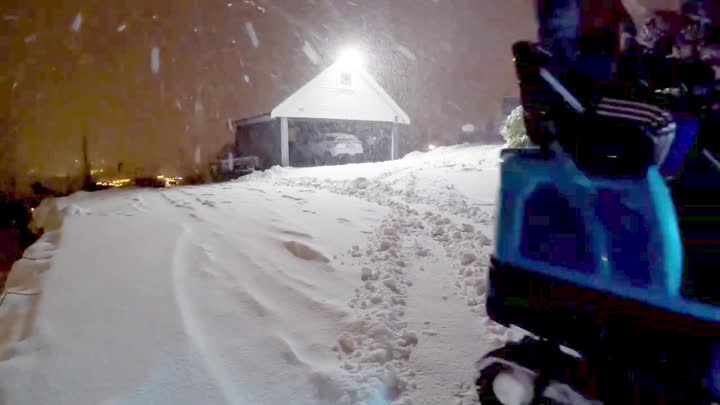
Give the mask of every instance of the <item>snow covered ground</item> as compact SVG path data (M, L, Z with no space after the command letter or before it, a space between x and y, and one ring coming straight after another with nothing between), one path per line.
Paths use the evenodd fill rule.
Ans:
M510 332L486 318L484 300L498 173L499 147L465 145L412 154L395 162L298 169L274 168L230 183L162 190L130 189L78 194L44 204L37 212L37 221L47 232L15 265L0 310L0 404L143 404L148 403L291 404L475 404L474 364L486 351L501 345Z

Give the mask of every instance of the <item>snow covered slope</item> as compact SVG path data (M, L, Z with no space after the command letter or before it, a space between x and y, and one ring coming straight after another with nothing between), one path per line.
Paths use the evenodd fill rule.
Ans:
M275 168L230 183L162 190L113 190L89 194L81 193L45 204L37 217L48 232L15 264L0 311L0 403L110 404L173 403L268 404L474 404L474 362L486 351L500 345L509 332L488 320L484 308L485 280L492 235L493 207L497 188L499 147L464 145L411 155L394 162L299 169Z

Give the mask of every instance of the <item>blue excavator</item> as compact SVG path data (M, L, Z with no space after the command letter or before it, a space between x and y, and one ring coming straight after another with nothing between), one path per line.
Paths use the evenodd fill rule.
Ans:
M541 0L536 2L540 29L539 42L516 42L513 51L526 127L533 148L503 150L494 250L488 274L487 312L493 321L524 330L523 338L488 353L478 362L477 390L481 404L720 404L720 81L716 81L720 51L719 5L707 0L684 1L681 10L655 13L637 30L619 1Z

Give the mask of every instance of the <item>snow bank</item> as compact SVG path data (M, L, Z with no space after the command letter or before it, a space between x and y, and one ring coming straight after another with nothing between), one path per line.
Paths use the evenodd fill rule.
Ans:
M46 231L36 242L25 251L23 257L14 263L8 275L4 289L0 294L0 362L11 359L21 342L31 336L34 325L33 314L36 312L40 294L43 287L42 276L50 267L58 245L60 236L60 230L55 229ZM58 220L50 209L49 220L44 226L54 226Z
M13 357L15 352L22 341L29 338L33 334L34 322L33 317L37 310L40 296L43 288L43 275L51 266L61 238L61 228L65 217L70 215L89 214L88 210L81 208L70 203L74 199L83 198L87 193L81 192L71 197L58 199L51 197L44 199L34 211L32 220L29 226L34 233L42 233L39 239L24 252L22 257L14 263L7 277L4 288L0 296L0 361L7 360Z
M39 233L46 229L49 230L56 230L60 228L62 224L62 215L58 207L56 198L48 197L42 201L38 207L34 210L32 220L29 226L31 231L35 233Z
M523 106L518 106L507 117L501 129L501 134L507 143L508 147L515 148L525 148L530 146L531 142L527 134L524 118Z

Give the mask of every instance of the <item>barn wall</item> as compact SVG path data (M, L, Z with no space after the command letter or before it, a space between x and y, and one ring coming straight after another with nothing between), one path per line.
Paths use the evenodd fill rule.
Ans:
M238 156L257 156L260 160L260 166L264 169L280 164L280 131L279 120L272 120L272 121L245 126L237 127L236 132L236 149Z

